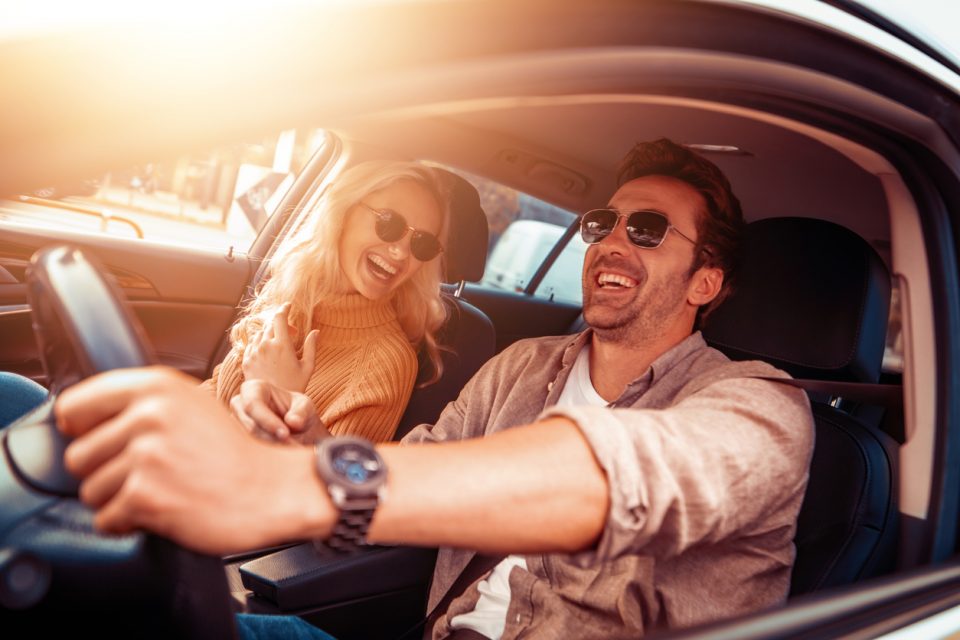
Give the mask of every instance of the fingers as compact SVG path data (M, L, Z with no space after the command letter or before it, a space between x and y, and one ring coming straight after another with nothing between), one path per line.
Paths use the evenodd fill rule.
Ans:
M267 436L271 439L286 440L290 434L289 429L280 416L286 409L289 401L284 397L285 391L261 380L253 380L243 383L240 393L233 397L230 402L230 407L233 414L247 431L258 436Z
M305 372L312 373L315 366L316 351L317 347L317 342L319 334L318 330L312 330L307 336L304 342L300 363Z
M290 434L290 430L281 418L269 407L265 404L259 403L254 403L246 408L246 413L249 418L254 424L256 429L269 435L278 440L284 440L288 438Z
M117 370L94 376L78 383L63 391L58 398L54 409L59 429L67 435L75 437L83 434L119 413L133 402L170 385L196 385L196 381L173 370L161 367Z
M64 454L65 467L75 476L79 478L85 478L91 474L107 461L113 458L122 452L133 435L133 425L126 414L108 420L82 438L74 441L67 448Z
M252 434L255 434L257 430L257 424L247 415L243 406L244 402L243 398L239 395L236 395L230 400L229 405L232 414L246 431Z
M131 470L130 455L120 455L111 459L83 482L80 487L79 496L82 502L95 509L99 509L120 491Z
M307 396L300 394L295 394L292 400L291 408L284 416L285 421L291 428L291 439L302 444L312 444L331 436L316 411L314 404Z
M107 504L104 508L96 512L94 519L94 527L98 530L108 533L119 534L131 533L135 528L130 510L125 501L115 499ZM155 533L162 533L156 530Z
M257 349L262 341L265 339L267 331L269 325L266 322L259 330L249 337L245 351L246 350L253 349Z
M284 422L289 427L291 432L297 433L304 432L320 421L317 415L315 406L310 398L303 394L293 394L290 403L290 407L284 415Z
M288 320L290 309L290 303L284 303L274 317L271 324L272 334L278 341L285 345L291 344L291 337L288 328Z
M144 499L145 489L130 486L139 483L131 478L130 469L121 469L122 461L114 461L104 469L104 478L96 480L101 484L95 489L86 488L87 482L81 488L81 496L91 495L95 491L102 491L104 495L112 491L108 497L97 496L97 509L94 519L94 526L99 530L109 533L122 534L131 532L137 529L148 529L163 536L165 532L159 523L154 523L148 515L154 510L144 506L150 502ZM88 504L94 504L82 498Z

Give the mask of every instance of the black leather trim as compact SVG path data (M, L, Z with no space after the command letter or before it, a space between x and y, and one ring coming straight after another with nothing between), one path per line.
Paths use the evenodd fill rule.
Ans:
M736 291L708 320L703 332L708 342L734 359L763 359L799 378L876 382L879 378L885 340L890 297L890 276L879 255L862 238L845 228L825 220L802 218L769 218L748 225L742 268Z
M484 273L489 237L488 219L482 208L478 191L474 186L461 176L445 170L438 169L441 173L446 174L450 188L450 226L445 250L442 256L445 267L444 281L448 283L457 283L461 281L480 281Z
M437 340L443 348L441 354L444 368L441 378L434 383L422 386L432 372L421 353L420 377L393 438L398 441L417 425L434 423L447 403L456 398L464 386L476 372L495 352L495 330L491 321L484 313L464 300L445 295L445 301L449 308L449 317Z
M812 403L816 427L816 441L806 496L800 512L796 537L797 556L792 577L791 594L795 595L888 573L894 569L898 536L897 479L898 444L889 436L830 406Z

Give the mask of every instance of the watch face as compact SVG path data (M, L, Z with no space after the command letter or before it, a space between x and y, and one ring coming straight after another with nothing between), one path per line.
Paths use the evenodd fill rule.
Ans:
M362 446L351 444L343 444L335 449L332 453L332 467L337 474L349 483L356 485L362 485L381 472L381 465L378 459L373 456L369 450Z

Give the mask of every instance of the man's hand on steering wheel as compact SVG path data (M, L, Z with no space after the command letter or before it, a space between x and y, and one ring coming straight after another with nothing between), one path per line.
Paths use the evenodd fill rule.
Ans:
M96 527L109 532L125 532L137 529L147 529L204 553L225 554L287 541L293 534L309 531L318 538L328 535L337 513L313 471L312 450L299 447L281 447L247 437L241 430L226 424L231 418L217 400L197 387L196 380L166 367L115 371L89 378L62 392L55 408L60 430L76 439L66 448L66 467L81 479L80 500L96 509Z

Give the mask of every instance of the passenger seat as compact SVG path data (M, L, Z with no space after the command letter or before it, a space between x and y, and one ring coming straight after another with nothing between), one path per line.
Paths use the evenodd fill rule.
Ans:
M394 439L399 440L418 424L433 424L446 404L456 398L462 388L473 375L495 352L495 329L490 319L481 311L459 296L466 281L479 282L485 269L489 236L487 218L481 206L479 195L475 187L462 177L445 170L451 185L450 222L447 245L443 255L445 262L445 283L452 285L451 290L443 295L448 308L448 319L438 337L442 347L443 373L439 380L423 387L423 383L433 374L424 356L420 353L420 374L407 408L398 426Z

